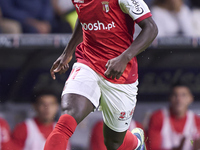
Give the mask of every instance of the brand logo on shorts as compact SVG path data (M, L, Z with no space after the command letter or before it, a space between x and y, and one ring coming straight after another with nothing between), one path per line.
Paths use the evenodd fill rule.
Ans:
M130 7L133 9L131 10L132 12L133 13L137 15L141 15L144 11L144 10L136 0L131 0L133 4L133 7Z
M127 120L131 118L134 112L134 109L130 110L132 111L122 112L121 111L119 118L118 116L118 120L123 121Z
M108 11L109 13L109 2L107 1L103 1L102 3L103 7L103 11L107 13Z

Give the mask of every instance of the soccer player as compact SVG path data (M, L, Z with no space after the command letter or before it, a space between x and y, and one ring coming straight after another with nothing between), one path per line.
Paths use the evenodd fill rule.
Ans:
M137 63L136 56L147 48L153 41L157 34L157 27L152 19L151 14L147 6L143 0L73 0L73 4L75 5L79 20L76 28L68 45L60 57L56 60L51 69L51 74L54 80L55 78L55 73L63 73L69 68L68 63L71 59L76 48L76 55L77 63L73 64L73 69L65 85L62 95L62 106L63 114L60 118L55 128L48 138L44 150L63 150L66 148L67 142L74 132L77 125L91 112L100 105L100 109L103 111L104 128L104 134L105 144L108 150L140 150L144 142L143 141L144 138L142 129L134 129L133 134L127 130L129 127L136 103L137 87L138 82ZM133 42L134 26L135 22L142 28L141 32Z
M97 122L94 126L92 130L90 141L90 150L106 150L106 147L104 143L103 130L103 121L98 121L100 122ZM131 131L135 128L137 127L143 129L142 125L138 122L137 122L132 119L128 130Z
M45 142L47 138L52 131L56 123L55 123L54 119L59 107L58 106L58 100L56 94L51 90L53 89L41 89L43 90L36 91L33 98L33 105L35 109L37 114L35 118L30 118L28 119L24 122L16 126L14 130L12 135L13 141L19 148L15 148L14 150L43 150L44 148Z
M170 101L170 107L166 109L159 110L153 113L152 118L151 116L148 132L149 146L148 150L199 150L200 148L200 117L194 114L192 111L188 110L189 105L191 104L193 100L193 96L189 88L186 84L180 83L176 83L178 84L174 84L171 90ZM194 142L192 147L192 142Z

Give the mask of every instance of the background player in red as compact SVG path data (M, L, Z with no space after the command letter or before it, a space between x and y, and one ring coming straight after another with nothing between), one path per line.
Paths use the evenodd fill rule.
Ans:
M63 73L69 68L68 63L71 59L76 48L76 58L78 62L73 65L73 69L70 76L66 82L64 90L62 94L62 104L63 114L60 118L54 130L48 138L44 150L64 150L70 137L71 137L74 132L77 125L91 112L100 105L100 109L102 110L104 123L104 134L105 144L108 150L131 150L135 149L140 150L144 145L144 138L143 131L139 129L134 130L133 134L127 130L129 127L136 103L137 87L138 82L137 63L136 55L145 50L151 43L157 35L157 27L152 19L149 9L143 0L73 0L73 4L75 5L79 20L76 28L68 45L61 56L56 60L52 67L51 72L52 77L55 79L55 72ZM136 22L143 30L133 42L134 26Z
M52 131L56 123L54 120L56 115L58 111L58 99L56 95L52 90L53 89L42 89L35 92L34 95L33 101L33 105L36 111L36 117L27 119L26 121L16 126L14 130L12 135L14 143L20 147L13 150L43 150L45 142L47 138Z
M90 150L106 150L106 147L104 143L103 130L103 121L98 121L100 122L97 122L94 126L92 130L90 141ZM132 119L130 125L129 130L131 131L135 128L137 127L143 129L142 125L138 122L137 122Z
M14 150L16 146L16 145L13 144L10 133L10 128L8 124L5 119L0 118L0 150L12 150L12 149Z
M190 90L186 84L180 83L178 83L173 86L171 90L170 101L170 107L154 112L150 120L150 122L148 132L148 137L149 141L148 148L150 150L196 150L200 149L200 117L194 114L192 111L188 110L189 105L191 104L193 100L193 96ZM194 140L194 145L193 147L190 140Z

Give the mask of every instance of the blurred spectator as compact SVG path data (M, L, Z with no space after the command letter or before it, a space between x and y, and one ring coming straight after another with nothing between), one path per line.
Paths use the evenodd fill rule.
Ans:
M36 92L34 95L33 101L33 105L37 114L35 118L30 118L28 119L24 122L16 126L14 130L12 135L13 141L16 145L17 143L20 148L21 149L14 149L17 150L43 150L45 142L47 138L52 131L56 123L54 121L56 115L58 111L59 106L58 105L58 99L56 95L52 90L46 89L45 90L41 90ZM68 146L68 150L70 149Z
M196 36L200 36L200 0L191 0L192 7L193 17L193 22L195 33Z
M4 119L0 118L0 150L14 150L16 146L17 145L14 145L11 139L10 134L10 129L8 124Z
M170 107L154 112L151 118L148 131L148 135L149 143L148 141L149 149L147 150L199 150L200 148L200 118L192 112L193 111L188 110L189 105L191 104L193 100L193 96L189 88L186 84L181 83L177 83L172 87L170 97ZM193 140L193 147L191 143Z
M90 143L90 150L107 150L105 145L104 144L103 128L103 121L101 121L97 122L94 126L91 134ZM137 128L135 127L141 128L143 129L142 125L139 123L133 120L132 119L129 129L131 131L135 128Z
M19 22L9 19L4 18L1 11L1 7L0 10L0 33L6 33L17 34L21 33L21 26Z
M74 29L77 18L77 14L74 6L72 2L73 1L63 0L52 0L52 4L54 9L54 11L56 15L56 20L57 20L60 27L58 31L58 32L63 33L61 32L67 33L72 32L72 29Z
M24 33L50 33L52 28L53 20L54 18L53 11L50 0L0 0L0 4L2 11L4 17L7 18L13 19L21 23L22 27Z
M158 27L159 31L158 35L159 37L164 36L175 36L179 35L188 36L192 36L194 35L194 31L192 23L192 13L187 5L184 4L183 0L154 0L153 6L151 9L152 14L155 21Z

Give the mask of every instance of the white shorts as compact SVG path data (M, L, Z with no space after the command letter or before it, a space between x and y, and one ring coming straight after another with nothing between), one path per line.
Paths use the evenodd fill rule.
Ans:
M88 66L81 63L74 63L72 71L67 81L66 82L62 95L66 94L67 93L72 93L84 96L85 97L90 100L93 105L97 108L100 106L100 110L102 110L103 114L103 118L104 122L108 127L117 132L123 132L127 130L128 129L133 115L134 109L136 105L136 97L138 89L137 87L138 83L138 80L134 83L130 84L115 84L108 81L98 74Z

